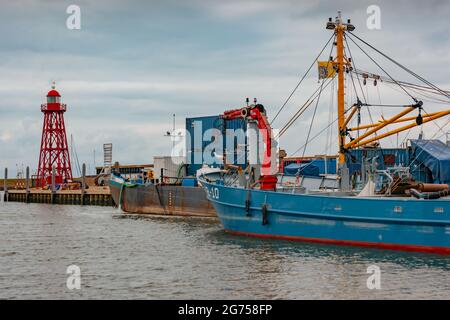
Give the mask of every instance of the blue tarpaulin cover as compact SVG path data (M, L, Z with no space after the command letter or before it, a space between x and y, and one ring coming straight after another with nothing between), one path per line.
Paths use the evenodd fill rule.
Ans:
M290 175L294 176L295 175L299 172L300 175L315 176L319 176L319 167L316 166L309 163L293 163L291 164L290 164L284 168L284 172L286 175Z
M433 177L435 183L450 183L450 147L441 141L439 140L411 140L411 144L413 153L414 160L414 164L422 164L430 170Z

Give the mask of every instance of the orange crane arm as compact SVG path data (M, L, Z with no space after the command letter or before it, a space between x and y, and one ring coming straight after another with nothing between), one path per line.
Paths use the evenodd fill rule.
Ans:
M221 115L221 119L230 120L240 118L244 119L247 121L256 121L259 131L263 136L263 141L265 146L263 163L262 166L262 174L259 182L262 190L276 190L277 177L271 174L270 171L272 163L272 143L273 135L271 126L266 116L264 107L260 104L257 104L237 109L226 111Z

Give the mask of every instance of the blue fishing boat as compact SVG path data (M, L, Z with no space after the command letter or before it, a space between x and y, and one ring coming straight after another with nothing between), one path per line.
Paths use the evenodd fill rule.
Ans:
M293 194L289 192L258 190L246 190L239 187L223 185L220 181L208 182L206 175L202 183L209 197L225 230L231 234L268 238L348 245L353 245L450 254L450 201L449 197L433 200L404 198L362 197L346 195L319 194Z
M450 254L450 202L448 181L442 176L448 174L450 166L450 147L434 139L414 141L423 149L407 163L382 170L376 167L376 159L365 159L358 172L352 172L352 151L366 149L371 151L379 140L439 118L448 117L450 109L432 113L424 113L423 103L414 96L411 104L402 106L401 112L389 118L367 125L360 125L360 112L362 108L376 106L362 101L357 94L353 105L347 109L344 99L345 78L354 76L366 80L382 81L381 77L356 70L353 60L347 52L348 46L347 39L360 40L371 46L352 32L356 29L349 20L345 24L339 13L335 20L330 18L326 26L333 34L329 41L336 50L336 55L324 63L318 63L322 81L321 88L336 77L338 81L337 96L337 117L339 151L338 160L338 174L336 178L324 176L314 177L305 176L300 173L293 177L286 177L277 171L277 146L265 109L261 104L248 105L242 108L224 112L223 119L245 119L249 130L256 129L263 141L263 160L248 164L246 170L226 165L219 176L200 175L199 180L214 208L225 230L231 234L257 237L342 245L351 245L389 249ZM450 94L420 77L426 85L421 86L395 80L389 76L389 80L407 93L423 88L450 101ZM419 160L423 163L429 162L434 181L421 181L412 176ZM248 152L259 152L257 143L248 138ZM397 125L408 121L412 122L381 134L380 129L386 130L388 125ZM357 127L350 127L351 120L357 120ZM406 116L413 111L418 112L417 116ZM358 136L351 136L356 131Z

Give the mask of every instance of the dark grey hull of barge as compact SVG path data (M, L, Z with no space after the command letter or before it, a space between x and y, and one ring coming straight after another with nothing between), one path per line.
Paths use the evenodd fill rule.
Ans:
M122 184L111 180L110 185L111 195L115 204L125 212L129 213L146 214L171 215L176 216L193 216L216 217L216 213L212 205L207 199L204 191L199 187L191 187L167 185L139 185L132 187L122 187Z

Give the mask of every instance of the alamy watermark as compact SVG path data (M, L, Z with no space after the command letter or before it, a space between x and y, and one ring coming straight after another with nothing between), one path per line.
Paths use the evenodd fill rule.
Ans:
M70 30L81 30L81 9L79 5L72 4L67 7L66 12L69 15L66 20L66 27ZM366 25L369 30L381 30L381 8L377 5L371 5L367 7L366 12L368 16L366 21Z
M279 140L278 135L279 130L273 128L272 133L266 129L262 129L249 125L245 131L243 128L221 130L217 128L209 128L203 131L203 123L200 121L193 121L191 130L179 129L170 134L173 144L171 155L173 160L181 159L185 159L185 163L190 164L222 165L226 163L238 165L249 164L258 164L262 165L271 163L271 159L278 151Z
M66 285L67 289L72 290L80 290L81 288L81 270L79 266L75 265L69 265L66 270L66 274L70 274L69 275L66 281Z
M72 4L67 7L66 12L69 16L66 21L66 27L70 30L80 30L81 28L81 10L79 6L77 5Z
M366 21L366 25L369 30L380 30L381 28L381 10L379 6L377 5L371 5L367 8L366 12L368 15L368 17Z
M367 274L370 274L366 282L366 285L369 290L374 290L374 289L378 290L381 289L381 268L376 265L371 265L367 267Z

